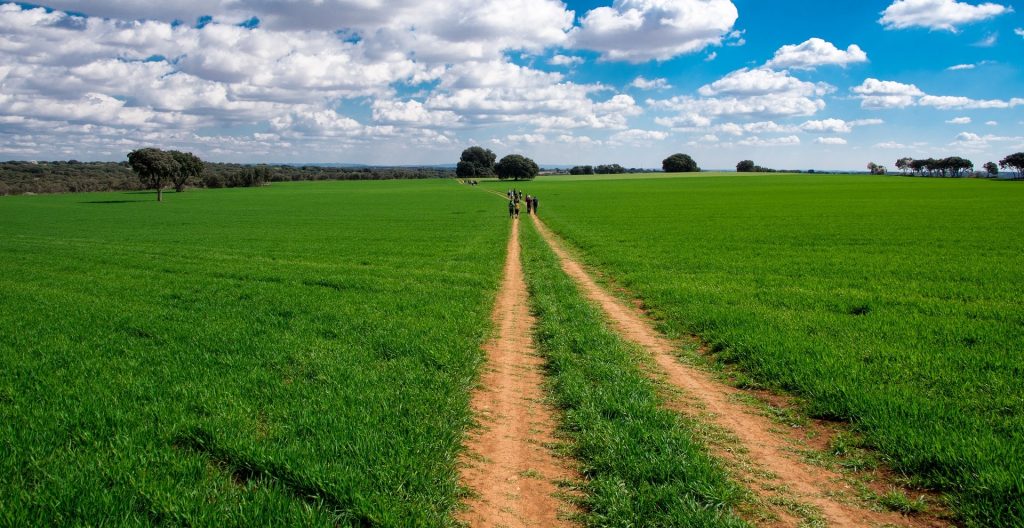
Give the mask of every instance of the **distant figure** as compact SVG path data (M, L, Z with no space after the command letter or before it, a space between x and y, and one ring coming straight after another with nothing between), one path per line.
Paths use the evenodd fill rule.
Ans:
M515 211L516 207L513 201L510 199L508 205L509 217L514 219L515 215Z
M527 208L527 215L532 214L533 210L532 205L532 199L531 195L526 195L525 199Z
M534 196L532 198L532 206L533 214L537 216L538 208L538 197Z
M514 218L518 219L520 215L520 207L518 202L514 202Z

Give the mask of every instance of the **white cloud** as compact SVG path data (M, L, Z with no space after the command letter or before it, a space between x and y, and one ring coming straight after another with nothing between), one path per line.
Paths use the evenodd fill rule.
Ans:
M612 6L599 7L589 11L580 19L580 26L572 31L571 37L575 47L601 52L602 60L625 61L636 63L654 60L667 60L677 56L699 52L709 46L719 45L732 31L733 25L738 17L738 12L731 0L615 0Z
M986 48L993 47L997 44L998 40L998 33L991 33L982 39L974 43L973 46Z
M867 62L867 55L860 47L855 44L850 45L846 51L838 49L834 44L819 38L812 38L799 45L786 45L777 50L774 57L765 65L768 67L785 69L787 68L809 70L825 65L838 65L844 67L849 64Z
M797 146L801 144L801 140L798 136L793 135L789 136L766 138L762 138L757 136L753 136L739 141L735 144L742 146L764 147L779 146Z
M1024 37L1024 28L1015 28L1014 31L1015 34L1019 36Z
M896 142L888 141L890 142L886 142L878 143L874 145L875 148L888 149L906 149L911 148L904 144Z
M890 6L886 8L879 22L888 29L900 29L916 27L921 27L933 30L945 30L955 32L960 25L982 21L1013 11L1009 7L989 2L975 5L955 0L895 0Z
M1000 124L996 121L987 121L985 124L988 126L997 126Z
M609 139L614 143L638 145L647 144L656 141L661 141L667 138L669 134L663 131L656 131L636 129L629 129L613 134Z
M547 63L554 66L576 66L584 63L585 61L582 57L576 56L569 56L561 54L555 54Z
M947 68L948 71L952 71L971 70L976 68L976 64L959 64Z
M537 144L546 142L547 138L542 134L521 134L519 135L508 135L506 139L510 142L514 143Z
M957 117L946 121L947 124L954 124L959 125L970 124L973 120L969 117Z
M808 132L819 132L848 133L852 132L855 127L878 125L884 124L884 121L880 119L865 119L849 121L833 118L821 120L809 120L800 125L799 129Z
M967 132L962 132L957 135L955 140L949 145L965 149L979 151L989 149L993 143L1003 143L1020 144L1024 143L1024 137L1016 136L1011 137L988 134L983 136L975 133Z
M664 90L672 87L665 78L647 79L642 76L639 76L630 83L630 86L643 90Z
M835 90L833 86L823 83L803 82L784 71L780 72L764 68L752 69L743 68L730 73L724 77L700 88L697 93L702 97L678 96L661 100L648 100L647 104L653 108L677 112L677 116L655 120L659 124L672 127L695 126L707 126L715 117L769 118L787 116L810 116L825 108L825 102L821 97Z
M860 85L851 89L861 99L863 108L903 108L915 104L916 98L925 94L916 85L900 83L893 81L882 81L872 78L868 78Z
M944 110L959 109L1004 109L1024 105L1024 98L1015 98L1008 100L979 100L961 96L936 96L926 94L915 85L868 78L859 86L850 88L862 102L862 108L880 109L903 108L915 105L929 107L933 107Z
M815 139L815 144L828 145L847 145L847 140L843 138L839 137L819 137Z

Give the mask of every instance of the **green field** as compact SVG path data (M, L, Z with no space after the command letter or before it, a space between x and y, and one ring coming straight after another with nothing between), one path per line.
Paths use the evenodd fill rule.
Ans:
M948 492L955 509L971 524L982 526L1024 525L1024 311L1024 186L1016 182L841 176L759 176L576 182L550 178L518 186L541 197L541 213L549 225L582 251L583 259L641 297L669 334L696 333L709 342L719 362L732 364L746 376L746 384L767 386L803 396L811 416L850 421L896 470L916 482Z
M284 184L266 188L169 193L159 205L151 193L114 193L0 198L0 475L0 526L115 525L287 526L292 525L451 525L458 495L455 459L469 418L469 390L475 381L506 247L507 221L486 194L461 192L452 181Z

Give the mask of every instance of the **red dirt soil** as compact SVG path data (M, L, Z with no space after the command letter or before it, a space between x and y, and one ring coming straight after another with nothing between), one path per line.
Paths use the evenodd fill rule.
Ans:
M458 517L472 527L566 527L575 525L565 519L577 512L571 504L557 498L558 482L578 480L577 475L566 459L557 457L549 447L555 442L554 432L556 423L552 409L544 403L542 360L535 352L532 342L532 333L535 322L528 305L528 295L521 265L518 220L513 220L502 284L492 316L498 334L485 347L487 362L478 390L473 394L472 409L483 428L471 433L466 443L467 451L460 461L462 481L475 495L464 502L468 509Z

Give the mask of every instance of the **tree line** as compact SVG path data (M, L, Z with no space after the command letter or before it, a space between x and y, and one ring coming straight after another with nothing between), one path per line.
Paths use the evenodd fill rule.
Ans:
M33 193L37 194L79 192L126 191L145 190L147 186L131 168L128 162L83 162L71 160L44 162L10 161L0 163L0 195ZM201 174L188 180L185 187L205 188L250 187L275 182L327 180L376 180L450 178L455 175L451 168L427 167L331 167L312 165L301 166L281 165L221 163L203 162L204 168Z
M997 163L990 161L982 165L982 171L975 171L975 167L972 161L956 156L938 159L937 158L917 159L906 157L897 160L895 166L905 175L911 175L925 177L957 178L966 177L998 177L1000 169L1007 169L1018 179L1024 177L1024 153L1015 153L1004 158Z

